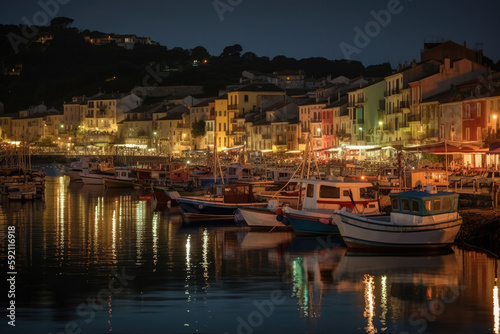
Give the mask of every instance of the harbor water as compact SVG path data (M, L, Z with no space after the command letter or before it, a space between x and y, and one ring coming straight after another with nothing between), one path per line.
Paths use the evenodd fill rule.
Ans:
M19 202L0 199L0 245L2 281L0 333L307 333L500 333L498 260L484 253L452 247L449 251L436 254L361 254L348 252L339 236L301 236L287 231L257 231L233 224L184 224L178 208L153 208L138 190L114 189L70 183L67 177L46 177L45 200Z

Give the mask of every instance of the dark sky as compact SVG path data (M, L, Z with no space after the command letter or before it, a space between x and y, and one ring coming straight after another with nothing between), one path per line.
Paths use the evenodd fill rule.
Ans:
M260 56L272 57L279 55L297 58L320 57L331 59L349 58L362 61L365 66L389 61L393 67L404 61L419 60L424 41L444 41L450 39L461 44L465 41L470 48L482 47L485 55L497 62L500 58L500 29L499 24L500 0L399 0L232 0L99 0L30 0L4 1L0 14L0 24L20 24L24 18L31 22L44 23L47 17L64 16L74 19L73 26L78 28L150 37L169 48L177 47L192 48L202 44L212 55L219 55L226 45L241 44L244 52L251 51ZM58 4L58 9L52 5L45 11L39 3ZM373 13L379 13L382 23L377 23Z

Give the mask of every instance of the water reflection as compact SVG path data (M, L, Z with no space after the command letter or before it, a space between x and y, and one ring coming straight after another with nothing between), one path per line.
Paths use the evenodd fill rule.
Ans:
M292 281L292 291L291 296L296 299L299 305L300 315L307 318L316 318L322 316L321 307L323 294L330 289L334 289L333 275L337 268L339 261L346 251L340 238L322 237L295 237L289 247L286 259L291 263Z
M262 326L250 329L256 332L332 332L387 332L491 332L499 334L500 312L495 262L484 254L457 249L446 254L407 257L399 256L370 256L347 253L341 239L329 237L299 237L290 232L258 232L235 226L183 226L177 207L156 211L139 199L135 190L113 191L69 184L58 179L48 179L45 201L20 203L3 201L0 206L0 221L2 229L11 224L16 225L19 257L19 303L23 305L23 332L61 332L68 321L76 321L85 332L238 332L238 316L246 322L260 310L254 305L270 305L272 291L280 291L284 302L274 304L273 312L263 313ZM87 324L77 311L77 306L108 286L113 272L124 272L133 277L119 294L102 294L103 303L92 323ZM1 254L5 256L5 244L0 244Z
M499 290L497 284L497 278L495 278L495 285L493 289L493 311L494 323L493 330L495 334L496 334L500 333L500 315L499 294Z
M371 334L378 332L373 323L373 321L375 314L375 295L374 290L375 288L374 277L370 275L364 275L363 280L364 287L365 309L363 315L366 319L367 323L366 328L365 326L366 333Z

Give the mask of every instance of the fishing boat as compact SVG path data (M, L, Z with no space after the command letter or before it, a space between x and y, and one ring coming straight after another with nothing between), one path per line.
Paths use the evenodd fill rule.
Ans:
M80 173L84 172L84 169L92 171L93 170L98 170L100 165L102 162L100 158L95 156L85 156L76 161L71 162L67 171L66 170L66 175L69 175L70 181L79 182L83 182Z
M256 202L253 195L252 184L243 184L215 185L213 193L208 196L179 197L177 200L182 213L187 222L204 221L215 221L234 220L236 210L241 207L267 206L267 202Z
M104 185L104 176L114 176L114 166L112 162L102 162L97 165L97 169L92 169L93 166L89 165L84 167L79 175L81 179L85 185Z
M290 200L289 202L286 196L281 196L277 198L269 199L266 207L259 206L251 207L241 207L237 209L236 218L237 222L245 222L248 226L258 228L277 227L275 226L285 227L276 220L277 213L282 207L291 205L296 207L296 200L298 197L289 196ZM291 229L291 225L285 226Z
M125 167L123 168L115 168L114 175L103 175L104 185L108 188L133 188L137 180L136 173L129 168Z
M36 198L36 188L35 183L31 182L15 186L12 186L8 188L8 195L7 195L9 200L32 200Z
M368 182L353 181L349 182L334 180L300 179L296 179L295 181L300 184L303 190L303 196L301 196L298 208L286 207L282 208L282 215L278 212L277 219L282 221L283 224L291 224L295 232L300 233L339 233L338 227L332 217L335 212L345 207L350 209L357 214L370 215L380 214L378 200L372 184Z
M195 196L199 196L205 194L206 192L205 190L194 187L187 186L181 189L170 186L151 185L153 191L152 198L156 203L160 203L174 205L178 205L177 200L178 198L183 196L186 197Z
M354 213L347 209L339 210L333 217L339 229L341 235L348 248L354 250L409 250L422 249L426 250L447 247L454 242L462 223L462 218L458 212L458 202L459 194L450 192L437 191L435 186L429 186L423 191L414 190L389 194L392 210L389 215L365 216Z

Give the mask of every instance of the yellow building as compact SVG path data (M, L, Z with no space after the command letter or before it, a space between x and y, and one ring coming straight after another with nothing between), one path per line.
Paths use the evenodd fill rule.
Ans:
M228 117L228 96L229 95L225 94L215 99L215 143L219 152L223 148L228 147L229 137L227 132L229 120Z
M226 133L224 138L227 138L227 147L230 147L245 144L247 137L247 132L245 128L245 115L253 112L258 113L271 104L274 104L273 100L273 96L285 96L285 91L274 84L264 83L254 83L245 86L234 91L227 93L227 130L222 130Z

